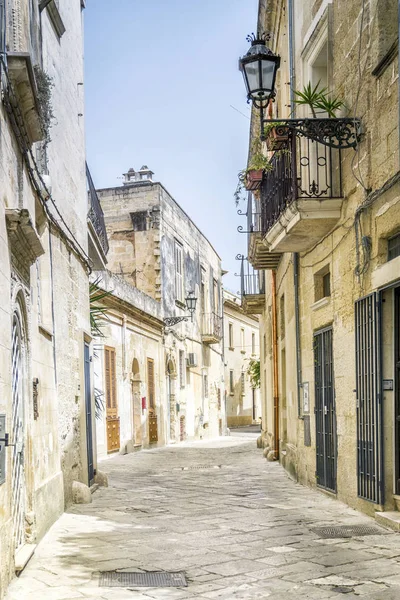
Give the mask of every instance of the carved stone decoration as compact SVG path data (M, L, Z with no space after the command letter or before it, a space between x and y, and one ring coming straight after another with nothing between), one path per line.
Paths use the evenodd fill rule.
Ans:
M25 283L29 283L29 271L30 267L36 260L40 256L45 252L35 228L31 217L27 209L6 209L6 223L11 249L12 264L22 277Z

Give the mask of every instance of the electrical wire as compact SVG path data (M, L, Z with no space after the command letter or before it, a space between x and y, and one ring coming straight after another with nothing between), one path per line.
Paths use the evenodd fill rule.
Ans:
M92 269L92 261L78 241L63 217L44 181L32 152L26 130L23 124L23 118L19 108L18 100L14 91L13 86L8 74L8 69L3 54L0 58L1 66L1 78L5 77L7 84L7 91L2 91L2 99L10 119L11 125L17 140L28 174L31 183L37 195L46 215L57 231L62 237L71 250L84 265L90 273ZM52 204L59 218L69 235L64 231L55 217L49 209L47 205L48 200ZM43 194L44 189L47 200Z

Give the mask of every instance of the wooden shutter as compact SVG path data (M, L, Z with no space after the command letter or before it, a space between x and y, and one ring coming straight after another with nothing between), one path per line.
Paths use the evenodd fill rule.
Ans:
M106 400L107 416L117 416L117 407L116 380L116 368L115 349L109 347L105 347L105 380Z
M154 360L149 358L148 357L147 362L148 396L149 408L155 410L155 390L154 367Z

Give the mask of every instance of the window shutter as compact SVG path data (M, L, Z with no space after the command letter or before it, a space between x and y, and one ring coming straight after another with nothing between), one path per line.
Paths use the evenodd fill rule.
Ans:
M117 413L117 404L116 381L116 360L115 349L109 347L105 347L105 379L106 401L107 413Z

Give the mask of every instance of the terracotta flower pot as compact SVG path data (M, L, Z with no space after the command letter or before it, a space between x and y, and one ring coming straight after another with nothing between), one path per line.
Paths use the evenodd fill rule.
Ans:
M256 190L260 188L263 177L263 169L258 169L260 170L251 170L247 172L245 186L248 191L252 191Z
M268 150L273 151L280 150L287 147L289 138L289 128L284 126L279 126L270 130L266 138L266 142Z

